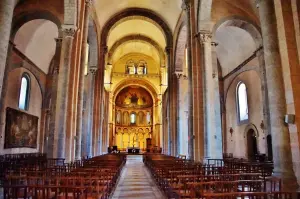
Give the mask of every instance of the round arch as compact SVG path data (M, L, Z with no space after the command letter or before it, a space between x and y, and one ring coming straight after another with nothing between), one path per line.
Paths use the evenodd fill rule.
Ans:
M212 32L213 38L214 39L217 30L222 27L231 26L237 27L242 29L249 33L253 39L255 43L257 48L260 48L258 47L262 46L262 38L260 28L256 23L252 21L239 16L233 15L235 16L232 16L226 17L218 21L213 28Z
M251 71L255 71L258 76L261 82L262 80L260 75L260 71L258 70L252 70L254 69L250 66L246 68L243 69L245 70L242 70L236 73L232 78L229 83L224 89L225 92L224 97L224 103L226 103L227 99L228 92L231 87L231 86L233 83L238 77L240 75L243 73Z
M145 20L150 20L160 27L160 28L164 33L166 41L168 47L172 47L172 32L171 30L165 21L155 13L154 12L147 9L139 8L129 8L120 12L114 16L104 25L101 35L101 46L107 46L107 40L109 33L109 32L113 27L115 25L119 22L123 20L127 20L135 16L141 17Z
M163 51L159 45L159 44L155 42L155 41L148 37L140 34L136 34L132 35L129 35L124 37L120 39L116 42L115 42L111 48L108 53L108 61L110 64L112 60L111 60L114 54L118 47L122 45L123 44L134 41L139 41L152 45L158 52L161 58L161 63L163 66L165 62L165 55Z
M259 133L257 127L253 124L252 123L248 124L245 128L244 133L244 138L247 136L247 132L252 129L254 132L256 137L259 137Z
M48 11L44 10L37 10L33 12L24 12L16 16L14 16L12 24L11 33L10 39L13 41L16 34L21 27L28 22L37 19L43 19L51 21L55 24L57 25L59 31L61 29L61 25L62 25L61 21L55 15Z
M153 104L155 107L155 101L157 97L157 92L154 86L149 82L145 80L142 80L137 78L133 78L129 80L126 80L126 79L122 81L112 90L113 96L113 103L114 101L115 103L116 97L120 91L127 87L131 85L139 86L147 90L150 94L153 100Z
M30 68L26 67L23 67L19 66L21 67L16 67L8 71L8 74L14 71L15 70L17 70L21 68L25 68L27 70L26 73L29 74L30 77L32 75L35 79L37 82L39 86L42 97L43 102L44 100L45 90L45 86L42 81L37 74L31 71Z

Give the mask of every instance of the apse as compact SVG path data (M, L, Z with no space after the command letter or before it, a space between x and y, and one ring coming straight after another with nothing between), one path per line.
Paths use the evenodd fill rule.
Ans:
M119 149L124 150L129 147L138 147L142 149L146 149L147 139L151 138L153 129L152 130L153 118L153 100L151 94L145 89L140 86L136 86L132 85L124 88L118 93L115 99L115 122L116 142L115 142Z

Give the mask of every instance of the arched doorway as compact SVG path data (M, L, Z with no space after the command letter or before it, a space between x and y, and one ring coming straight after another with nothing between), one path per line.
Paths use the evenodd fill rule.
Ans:
M268 135L267 138L267 145L268 155L268 159L269 161L273 161L273 157L272 144L272 139L271 135Z
M255 131L253 129L249 129L247 133L247 145L248 159L251 160L255 160L255 156L258 154L257 141Z

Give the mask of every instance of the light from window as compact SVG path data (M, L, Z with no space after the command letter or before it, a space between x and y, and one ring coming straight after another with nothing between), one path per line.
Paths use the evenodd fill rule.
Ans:
M239 119L240 123L242 121L248 120L248 107L247 96L247 92L246 85L242 82L238 84L237 90L238 104L238 109Z
M130 122L131 124L135 124L136 122L136 114L134 113L133 112L130 116Z
M25 110L27 109L28 100L29 84L28 78L27 78L23 76L21 80L21 84L19 100L19 108Z

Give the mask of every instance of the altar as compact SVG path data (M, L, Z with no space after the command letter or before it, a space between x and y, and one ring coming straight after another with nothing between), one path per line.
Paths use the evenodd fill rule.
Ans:
M140 148L138 147L127 147L126 150L127 153L134 153L132 154L140 153Z

